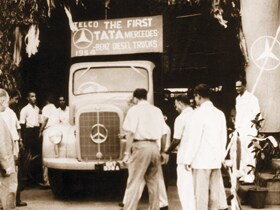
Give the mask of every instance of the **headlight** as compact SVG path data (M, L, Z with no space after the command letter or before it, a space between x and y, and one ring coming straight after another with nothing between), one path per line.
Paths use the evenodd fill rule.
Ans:
M48 137L49 135L49 140L54 144L56 145L60 143L61 142L63 137L63 133L58 129L54 129L50 131Z

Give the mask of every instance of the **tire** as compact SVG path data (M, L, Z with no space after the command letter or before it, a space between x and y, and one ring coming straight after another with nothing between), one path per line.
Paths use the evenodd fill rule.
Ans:
M62 170L57 169L53 169L49 168L48 171L49 181L51 189L53 193L56 197L62 197L66 195L66 186L64 182L64 174Z

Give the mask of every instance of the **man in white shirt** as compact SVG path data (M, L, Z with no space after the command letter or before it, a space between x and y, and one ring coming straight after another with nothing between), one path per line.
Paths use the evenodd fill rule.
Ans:
M128 172L129 174L125 194L126 200L124 204L124 210L136 210L139 202L139 189L144 179L146 182L149 194L149 206L150 210L159 210L159 200L158 183L159 171L161 166L160 159L160 154L157 143L157 139L161 139L164 134L164 130L165 124L163 115L160 109L152 105L147 102L147 91L144 89L136 89L133 94L134 100L136 101L136 105L130 108L127 113L123 126L124 131L126 132L127 142L125 155L123 161L128 164Z
M46 105L43 107L42 112L42 122L39 133L39 137L42 138L44 132L50 127L59 123L58 115L58 111L56 107L55 107L53 103L54 101L53 97L51 95L47 97L46 101ZM43 165L43 182L41 185L41 187L45 189L49 188L49 184L48 173L47 167L44 167Z
M66 104L65 98L62 96L60 97L59 98L59 104L58 113L59 119L59 123L65 124L69 124L69 108Z
M28 103L25 107L23 107L20 113L20 121L21 127L23 134L23 143L26 150L30 152L33 157L40 156L42 153L42 142L40 138L39 137L39 131L40 121L39 114L40 110L39 109L36 105L36 93L34 92L29 92L27 97ZM33 178L39 182L42 180L42 161L39 160L42 158L36 158L36 160L33 160L32 165L32 169L31 167L29 173Z
M16 90L10 92L9 108L8 106L4 112L8 111L10 117L8 118L12 121L10 121L13 131L14 134L12 134L13 138L15 141L15 145L14 149L15 149L18 155L17 168L18 181L18 185L16 195L16 206L18 207L27 206L27 203L21 200L21 192L24 188L24 186L22 174L22 167L24 167L20 164L21 160L21 153L23 149L23 145L21 135L21 129L15 110L17 111L18 109L19 96L19 92Z
M255 166L255 162L254 153L252 152L253 148L247 148L252 139L252 136L257 136L257 130L254 125L252 128L252 120L255 120L256 115L260 113L260 109L259 105L258 100L255 96L246 90L246 79L241 79L236 81L236 90L238 94L236 101L236 109L235 128L238 133L240 137L241 147L241 155L240 168L241 176L240 181L244 181L246 183L253 183L255 177L254 176L253 172L247 173L252 169L246 165L250 165Z
M167 161L162 163L163 164L162 167L158 168L160 169L159 174L159 180L158 178L159 184L159 204L160 210L168 210L168 199L167 195L166 188L163 171L164 169L165 166L166 168ZM165 123L165 129L163 137L163 141L164 141L163 145L165 145L164 150L164 151L168 149L170 145L171 140L170 138L171 134L171 130L169 126ZM139 199L141 198L145 185L145 180L141 180L143 181L140 186L139 189ZM158 138L157 142L159 150L161 150L162 142L162 140ZM124 195L122 203L119 204L120 207L123 207L125 202L127 198Z
M0 197L3 209L16 209L16 200L17 180L17 175L15 165L13 146L14 142L12 138L11 132L7 124L7 119L1 114L0 117L0 172L1 170L0 177ZM3 89L0 88L0 112L3 113L8 106L9 97L7 92Z
M175 105L176 111L180 114L175 120L174 127L173 140L169 148L164 152L169 155L179 144L179 148L177 154L177 183L178 193L181 205L183 210L195 210L195 203L193 186L192 175L191 171L187 171L184 164L183 159L185 153L185 149L186 141L188 141L187 137L189 124L191 118L194 111L193 111L189 97L185 95L178 95L175 100Z
M59 123L58 112L58 111L54 104L54 100L52 96L48 96L46 100L46 105L43 107L42 112L42 123L40 128L40 132L39 133L41 137L43 133L47 128L48 128Z
M194 95L196 103L198 107L192 116L188 131L186 145L184 150L185 154L182 161L185 165L186 170L192 170L193 174L194 187L196 202L196 210L205 210L209 209L211 210L224 209L228 208L226 198L221 172L221 168L226 148L227 136L226 121L223 112L215 107L210 100L210 87L204 83L199 85L194 88Z
M20 113L20 121L21 126L24 130L24 134L23 138L25 149L30 150L30 151L32 155L36 155L40 154L41 148L40 149L40 144L38 139L39 133L39 125L40 127L39 114L40 110L39 109L36 105L36 96L35 92L29 92L27 97L28 103L25 107L23 107Z

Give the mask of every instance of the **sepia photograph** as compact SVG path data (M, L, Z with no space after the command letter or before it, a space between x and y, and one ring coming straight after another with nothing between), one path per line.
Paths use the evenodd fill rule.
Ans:
M275 210L280 209L280 107L280 30L280 0L0 0L0 202L0 210L219 210L247 210L260 209Z

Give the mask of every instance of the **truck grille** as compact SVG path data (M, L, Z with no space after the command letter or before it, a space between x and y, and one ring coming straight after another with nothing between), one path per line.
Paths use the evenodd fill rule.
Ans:
M100 160L108 160L112 159L113 160L119 158L120 145L120 141L118 137L120 126L120 120L118 114L114 112L86 112L81 114L79 119L80 139L80 144L81 158L85 161L98 160L96 156L98 152L102 152L102 157ZM108 132L108 137L106 141L100 144L100 148L98 151L98 144L92 141L90 136L92 127L97 124L101 124L107 128Z

